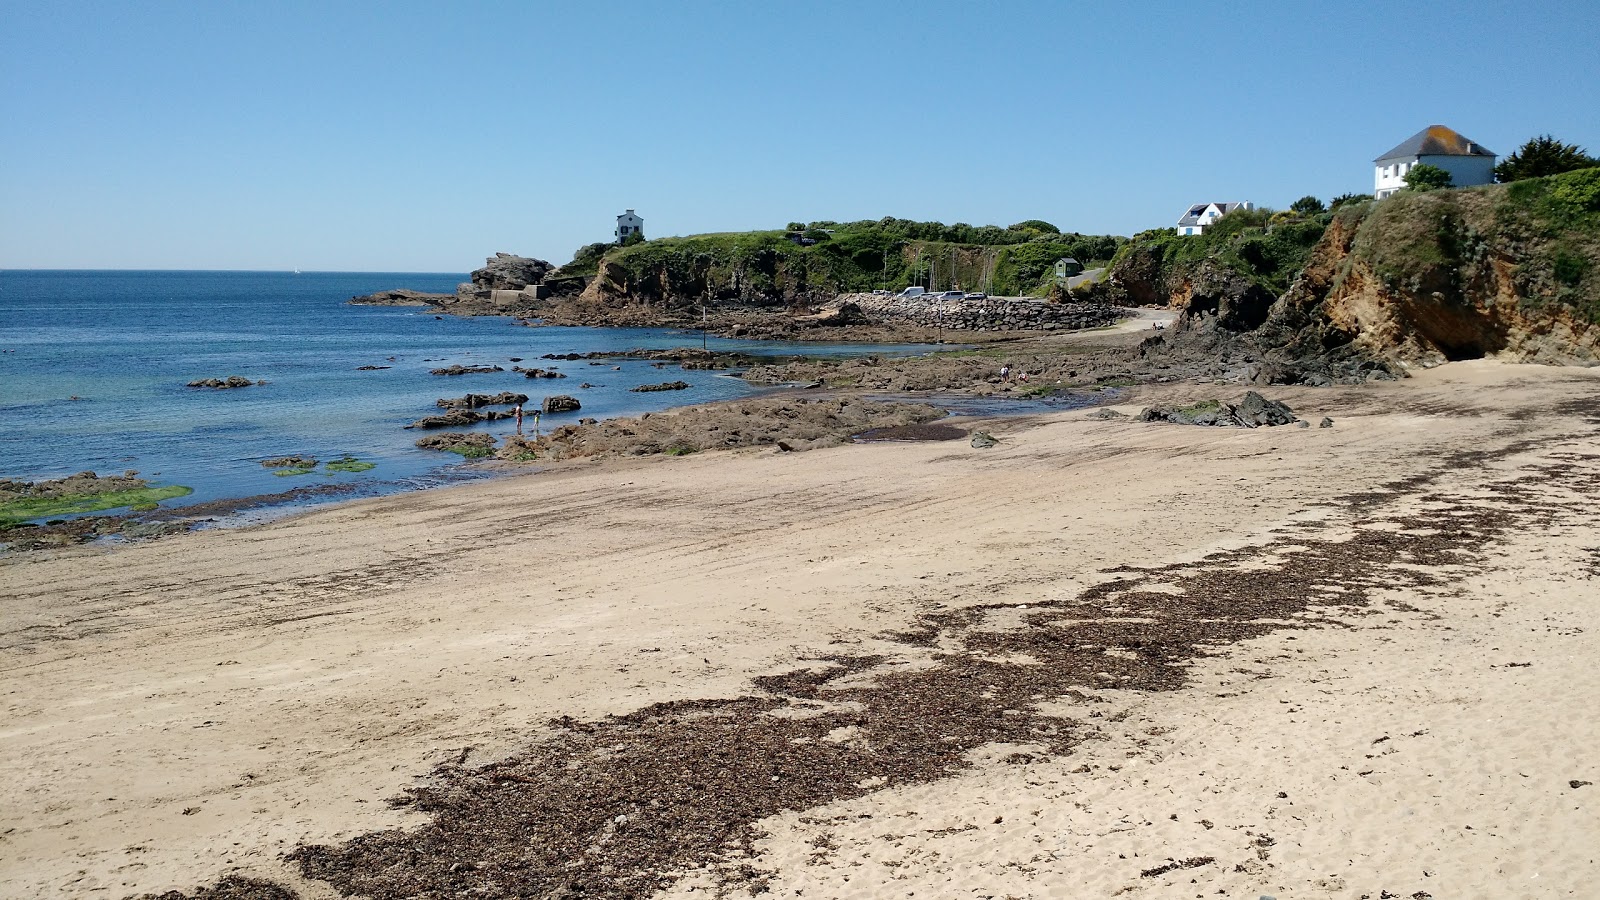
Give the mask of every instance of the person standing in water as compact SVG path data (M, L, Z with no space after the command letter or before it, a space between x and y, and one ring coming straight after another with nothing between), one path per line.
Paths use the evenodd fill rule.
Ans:
M523 431L523 420L524 416L522 404L517 404L514 408L513 412L515 417L516 427L516 434L521 435Z

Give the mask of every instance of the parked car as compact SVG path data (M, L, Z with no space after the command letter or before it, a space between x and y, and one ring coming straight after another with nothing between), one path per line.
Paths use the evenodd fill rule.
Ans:
M871 294L881 296L887 296L891 295L891 291L884 289L875 289L871 291Z
M988 295L984 292L969 292L964 295L967 300L980 300L987 299Z
M921 286L911 286L902 290L897 296L905 298L920 297L928 292Z
M941 301L950 300L962 300L966 295L961 291L945 291L938 294L935 298Z

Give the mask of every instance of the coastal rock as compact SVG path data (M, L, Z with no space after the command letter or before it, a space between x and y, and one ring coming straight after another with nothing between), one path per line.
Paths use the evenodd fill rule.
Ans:
M495 291L521 292L529 288L540 285L556 267L547 261L500 252L487 259L485 265L470 274L470 281L458 285L455 297L457 303L472 304L492 303Z
M999 442L999 440L986 431L978 431L973 433L970 442L970 446L976 449L985 449L995 447Z
M356 305L413 306L439 305L455 300L455 294L428 293L405 289L394 289L361 296L353 296L349 302Z
M457 408L443 414L424 417L405 426L406 429L428 429L471 426L480 422L511 418L515 414L509 411L491 410L481 411L464 408Z
M470 451L476 448L486 452L495 445L496 439L491 435L480 432L445 432L420 438L414 443L418 448L454 452ZM462 455L471 455L469 452Z
M558 379L568 377L563 373L552 369L513 367L513 371L523 374L525 378L533 379L537 378L550 379Z
M667 382L658 384L653 384L641 385L630 389L631 392L652 392L671 391L688 389L691 385L688 382L680 381Z
M224 379L214 378L197 380L189 382L185 386L195 388L230 389L259 385L264 385L269 383L263 380L256 381L236 375L230 375Z
M826 305L814 315L798 317L802 324L819 327L835 327L872 324L858 303L846 300Z
M445 409L474 409L487 406L523 404L530 398L526 395L507 391L492 395L486 394L468 394L458 398L441 398L436 401L437 407Z
M500 372L504 371L503 367L484 365L465 366L459 365L450 366L431 370L429 374L441 376L455 376L467 374L478 374Z
M1267 400L1254 391L1249 391L1240 401L1232 404L1216 400L1206 400L1184 407L1153 406L1141 411L1137 420L1144 422L1160 421L1188 425L1250 428L1291 424L1298 420L1288 406L1278 401Z
M542 411L547 414L574 411L581 409L581 404L576 398L566 395L545 396L542 405Z
M313 469L319 464L319 459L303 456L294 455L282 457L263 459L260 464L266 468L277 469L282 468Z

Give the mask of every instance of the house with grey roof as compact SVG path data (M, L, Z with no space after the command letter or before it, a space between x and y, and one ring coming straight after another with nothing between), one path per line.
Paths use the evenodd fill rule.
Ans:
M642 234L642 218L636 215L634 209L627 209L624 214L617 216L617 222L614 234L615 241L620 244L633 234Z
M1220 203L1203 203L1192 206L1180 219L1177 225L1177 233L1181 235L1198 235L1203 233L1205 228L1213 224L1224 215L1238 209L1250 210L1256 208L1252 202L1224 202Z
M1375 197L1380 200L1406 188L1405 175L1418 164L1429 164L1450 173L1454 187L1493 183L1496 154L1443 125L1430 125L1375 160Z

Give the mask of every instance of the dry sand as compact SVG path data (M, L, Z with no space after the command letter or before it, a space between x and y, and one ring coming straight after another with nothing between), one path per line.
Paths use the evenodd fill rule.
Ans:
M280 859L289 849L427 821L383 802L445 763L487 764L538 738L554 715L586 720L669 701L757 694L751 681L845 651L935 666L934 649L889 638L927 614L985 610L935 637L947 653L987 633L1073 626L1029 616L1042 607L1059 617L1093 594L1105 604L1182 600L1212 579L1258 573L1263 590L1315 601L1290 619L1207 644L1179 690L1123 689L1115 672L1151 647L1106 645L1104 683L1037 696L1037 713L1059 717L1070 740L977 748L946 778L867 786L856 796L763 819L750 864L775 896L836 897L1600 897L1600 673L1600 371L1457 363L1395 385L1272 391L1312 421L1332 415L1335 428L1232 430L1088 420L1082 411L985 425L1003 441L990 451L955 443L856 445L801 454L747 451L600 464L346 505L255 528L11 557L0 563L0 896L118 897L209 883L229 872L274 879L310 897L338 896ZM700 895L717 887L712 868L680 878L666 893ZM1182 386L1146 397L1234 396L1236 389ZM1118 594L1117 578L1144 580L1139 593ZM1325 564L1348 547L1348 572Z

